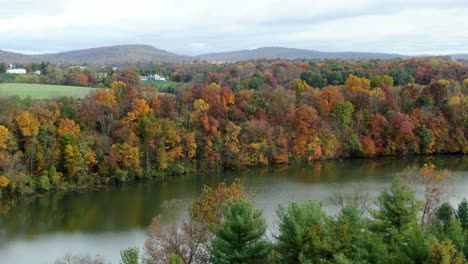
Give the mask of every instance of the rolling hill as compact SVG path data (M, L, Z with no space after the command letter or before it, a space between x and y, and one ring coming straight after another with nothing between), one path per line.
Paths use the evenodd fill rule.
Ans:
M0 50L0 61L12 63L26 63L46 61L56 64L81 64L85 63L92 64L116 64L142 62L157 61L170 62L191 61L191 57L176 54L147 45L120 45L114 46L93 48L87 49L55 53L35 55L28 55Z
M447 56L450 56L455 59L457 59L468 60L468 54L452 54Z
M231 62L242 61L253 59L274 59L278 58L295 59L342 59L346 60L353 59L391 59L405 56L397 54L378 53L356 52L323 52L311 50L277 47L266 47L250 50L244 50L228 52L214 53L201 55L196 57L201 60L214 61L227 61Z
M37 58L40 56L32 55L27 55L19 53L12 52L0 50L0 61L2 62L15 63L25 63L36 62L41 62L41 58Z
M173 53L147 45L118 45L114 46L102 47L48 54L30 55L5 51L0 50L0 62L17 63L26 63L46 61L56 64L63 64L67 65L76 64L124 64L142 62L181 62L204 61L234 62L261 59L274 59L278 58L293 59L341 59L345 60L362 59L379 59L384 60L398 58L409 58L411 57L398 54L361 52L324 52L312 50L278 47L266 47L250 50L244 50L205 54L191 57ZM468 59L468 54L454 54L448 55L456 59Z

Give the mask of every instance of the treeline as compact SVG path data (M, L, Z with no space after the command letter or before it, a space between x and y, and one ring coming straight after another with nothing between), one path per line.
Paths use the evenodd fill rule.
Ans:
M75 65L70 66L62 65L56 65L46 62L34 63L23 65L13 65L14 68L23 68L28 72L25 74L12 74L6 73L8 66L4 63L0 63L0 83L16 83L43 84L75 86L101 88L109 88L113 80L115 80L118 69L117 67L107 66ZM136 64L134 68L141 75L153 74L157 73L164 77L171 75L170 64Z
M3 193L9 195L77 186L101 185L205 170L237 169L260 165L309 162L346 157L371 157L379 155L402 155L444 153L466 153L468 149L466 96L468 87L467 66L461 62L439 59L351 62L343 61L301 62L281 61L259 61L235 64L217 65L205 63L171 65L172 77L190 75L193 83L186 89L182 88L169 93L161 93L155 87L140 87L139 73L130 67L111 74L109 87L81 100L62 98L54 100L36 100L0 97L0 187Z
M454 208L442 199L447 193L441 190L444 178L448 177L447 172L437 171L433 165L426 165L420 168L409 168L403 172L404 176L393 181L391 185L380 193L375 206L370 206L360 199L343 199L339 204L339 210L337 216L331 216L325 212L321 202L313 201L301 203L291 202L286 206L280 206L277 210L277 225L269 227L269 232L262 212L254 207L253 203L238 180L231 185L221 183L215 190L205 186L201 197L193 203L189 210L190 219L178 224L162 225L160 216L155 218L147 231L148 237L144 245L144 253L140 255L139 248L129 248L121 251L121 263L130 264L146 263L175 264L206 263L374 263L442 263L465 264L468 256L468 203L465 198ZM423 189L422 201L417 199L414 182L422 182L417 189ZM98 264L106 261L97 259Z
M9 83L14 82L18 83L41 84L63 85L89 87L100 87L102 88L110 86L114 72L111 68L100 68L98 69L87 66L60 66L52 64L48 62L43 62L41 63L33 63L25 65L14 65L15 69L24 67L28 73L24 74L10 74L6 73L7 66L3 63L0 63L0 83Z

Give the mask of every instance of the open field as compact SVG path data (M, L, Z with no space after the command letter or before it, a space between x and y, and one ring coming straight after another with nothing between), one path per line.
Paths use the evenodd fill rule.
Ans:
M82 98L86 96L92 92L96 90L96 88L69 86L56 85L34 84L12 83L0 83L0 97L15 96L19 96L23 98L28 97L28 96L34 99L51 98L55 98L65 96L69 96L77 98Z
M152 86L160 88L169 86L178 83L171 81L159 81L149 80L145 80L140 82L140 86L144 87L148 86Z
M140 82L140 87L143 87L152 86L157 88L161 94L168 93L176 93L188 87L187 83L182 83L170 81L158 81L146 80Z

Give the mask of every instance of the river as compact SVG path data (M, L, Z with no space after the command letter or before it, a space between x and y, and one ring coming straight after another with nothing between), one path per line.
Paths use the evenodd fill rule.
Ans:
M145 239L145 231L154 216L161 214L165 223L176 221L187 217L187 208L200 194L203 185L215 186L221 181L231 182L236 178L240 178L249 192L254 194L256 207L262 209L270 227L275 225L275 211L279 204L286 204L290 201L323 200L327 212L333 213L337 211L330 201L339 193L349 194L356 193L367 196L371 200L375 200L379 192L384 188L408 166L432 162L440 169L448 169L452 173L447 185L448 199L454 204L468 196L468 156L443 155L434 157L390 157L375 159L352 159L340 161L327 161L299 167L275 166L218 174L183 176L161 182L146 181L132 184L90 191L50 193L38 198L22 200L10 206L0 205L0 263L52 263L66 253L79 254L100 255L113 263L119 263L119 250L132 246L142 247Z

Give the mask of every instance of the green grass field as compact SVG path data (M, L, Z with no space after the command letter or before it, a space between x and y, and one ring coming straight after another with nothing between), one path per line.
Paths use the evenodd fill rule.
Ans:
M176 84L175 82L171 81L161 81L147 80L143 80L145 81L141 81L140 84L141 87L152 86L160 88L162 87L166 87L170 85Z
M65 96L69 96L77 98L84 98L92 92L96 90L96 88L69 86L56 85L34 84L12 83L0 83L0 97L17 96L23 98L30 97L34 99L52 98L56 98Z
M140 82L140 87L142 87L153 86L157 88L161 94L169 93L173 94L185 89L188 87L188 83L181 83L170 81L156 81L146 80Z

